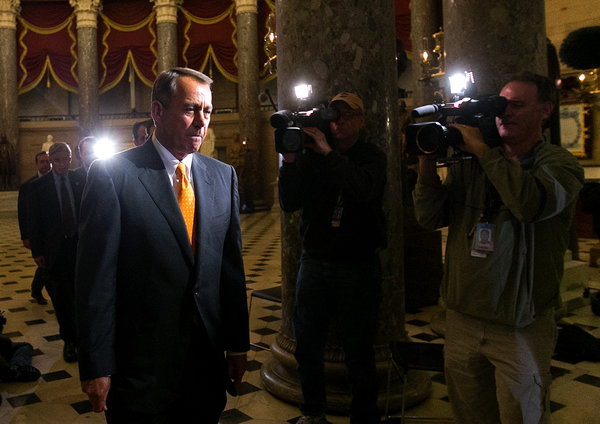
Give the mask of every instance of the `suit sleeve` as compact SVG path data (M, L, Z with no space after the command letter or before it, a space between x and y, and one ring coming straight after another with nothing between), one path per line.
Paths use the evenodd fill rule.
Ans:
M29 236L31 248L31 253L33 258L44 256L45 225L44 227L42 214L46 212L45 208L43 208L40 197L41 197L40 188L42 180L40 179L31 184L28 189L27 200L27 227L29 232Z
M244 268L243 264L239 210L239 198L237 184L237 178L234 170L231 167L231 212L230 223L224 244L221 274L221 306L224 331L223 337L225 351L245 352L249 350L249 328Z
M30 181L27 181L21 185L18 194L18 219L20 232L21 236L21 240L25 240L29 239L28 222L28 192Z
M87 380L112 374L114 370L115 356L114 348L115 338L115 309L117 262L120 239L120 205L113 179L107 170L108 166L104 161L95 161L89 172L89 177L83 195L80 212L80 221L76 273L76 316L80 341L79 366L81 380Z

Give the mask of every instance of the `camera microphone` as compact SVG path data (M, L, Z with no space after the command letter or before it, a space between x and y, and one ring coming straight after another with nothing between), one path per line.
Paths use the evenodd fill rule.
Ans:
M443 109L443 105L437 104L430 104L432 105L427 105L415 108L412 112L412 116L413 118L422 117L434 114L442 110Z

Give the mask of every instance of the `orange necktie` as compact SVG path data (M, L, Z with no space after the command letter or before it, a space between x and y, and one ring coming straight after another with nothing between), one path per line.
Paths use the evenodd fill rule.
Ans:
M177 200L183 216L187 229L190 242L193 246L193 233L195 209L195 200L193 187L191 185L186 173L184 164L180 162L177 167L175 174L177 179Z

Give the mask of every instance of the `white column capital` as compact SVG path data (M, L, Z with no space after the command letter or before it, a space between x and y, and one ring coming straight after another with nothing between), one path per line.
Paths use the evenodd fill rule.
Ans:
M156 20L157 24L162 23L170 23L177 24L177 16L178 8L183 2L183 0L151 0L154 4L154 9L156 13Z
M16 18L20 10L20 0L0 0L0 28L16 29Z
M236 15L238 15L244 13L251 13L256 14L258 13L257 8L257 0L235 0L236 11Z
M98 13L102 10L101 0L69 0L70 5L74 8L74 11L76 15L77 23L77 28L97 28L97 17Z

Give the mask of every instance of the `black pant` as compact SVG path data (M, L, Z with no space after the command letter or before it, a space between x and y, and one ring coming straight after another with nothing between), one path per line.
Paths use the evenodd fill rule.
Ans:
M46 285L47 275L47 270L41 267L37 267L35 274L32 281L31 288L31 293L32 297L36 298L40 298L42 295L42 288Z
M77 238L69 238L63 240L52 264L48 271L47 289L51 298L55 311L59 325L60 338L66 342L77 342L77 338L75 318L75 269L77 242Z
M158 413L149 413L132 410L130 406L116 396L111 396L112 391L108 394L106 417L107 423L112 424L171 424L190 423L217 424L226 404L226 397L225 390L226 378L223 359L207 349L207 336L198 332L192 337L192 341L186 362L184 376L177 399L164 410Z

